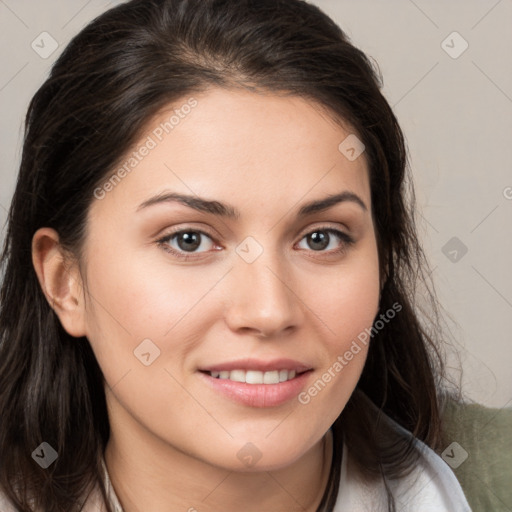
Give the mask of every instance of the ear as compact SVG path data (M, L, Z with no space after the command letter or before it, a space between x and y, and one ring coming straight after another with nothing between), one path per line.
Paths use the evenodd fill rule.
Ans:
M53 229L44 227L37 230L32 239L32 261L42 290L50 306L56 313L63 327L71 336L78 337L85 336L85 307L83 295L83 284L77 263L70 256L60 245L58 233Z

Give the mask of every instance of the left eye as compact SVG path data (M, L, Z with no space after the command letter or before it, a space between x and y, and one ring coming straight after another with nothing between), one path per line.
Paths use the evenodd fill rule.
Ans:
M316 248L314 252L322 251L328 247L332 239L332 235L342 241L341 246L325 252L334 252L334 253L343 251L347 246L353 243L353 239L345 233L333 228L318 228L306 234L303 238L310 241Z
M204 236L213 242L213 239L206 233L200 230L181 230L166 236L157 241L165 250L179 257L186 259L190 257L186 253L192 254L203 245L201 239ZM345 233L336 229L328 227L324 228L318 228L304 235L301 240L305 240L311 245L314 252L322 252L335 253L342 252L354 241ZM331 244L333 237L342 241L337 248L325 251ZM177 247L173 246L172 242L176 242Z

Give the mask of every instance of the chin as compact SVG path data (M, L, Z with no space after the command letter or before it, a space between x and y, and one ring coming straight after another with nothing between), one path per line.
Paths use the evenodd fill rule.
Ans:
M244 442L235 441L235 447L233 451L229 449L225 452L223 457L219 454L221 460L219 465L231 471L242 472L249 472L272 471L283 469L291 465L303 456L312 447L301 443L307 441L287 437L286 440L279 436L274 432L270 437L264 438L270 430L259 438ZM274 439L271 438L275 435Z

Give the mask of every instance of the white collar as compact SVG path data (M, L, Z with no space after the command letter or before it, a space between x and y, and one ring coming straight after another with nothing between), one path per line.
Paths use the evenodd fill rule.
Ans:
M104 458L102 458L101 461L104 471L105 478L104 479L104 483L106 490L108 499L111 506L115 512L124 512L122 507L112 485L107 468L105 462Z

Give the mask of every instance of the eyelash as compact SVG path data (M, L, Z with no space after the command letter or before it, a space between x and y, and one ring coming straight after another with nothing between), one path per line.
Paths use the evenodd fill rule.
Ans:
M169 247L168 242L178 235L184 233L198 233L207 237L215 241L211 235L204 231L199 229L192 228L190 229L182 229L172 232L157 240L156 242L162 249L176 257L186 261L199 258L193 254L184 254ZM345 253L349 247L355 243L354 239L345 233L341 231L328 226L322 226L304 234L301 241L308 236L316 232L323 232L335 235L342 240L342 244L340 248L325 252L329 255L340 255ZM311 251L322 253L325 251Z

